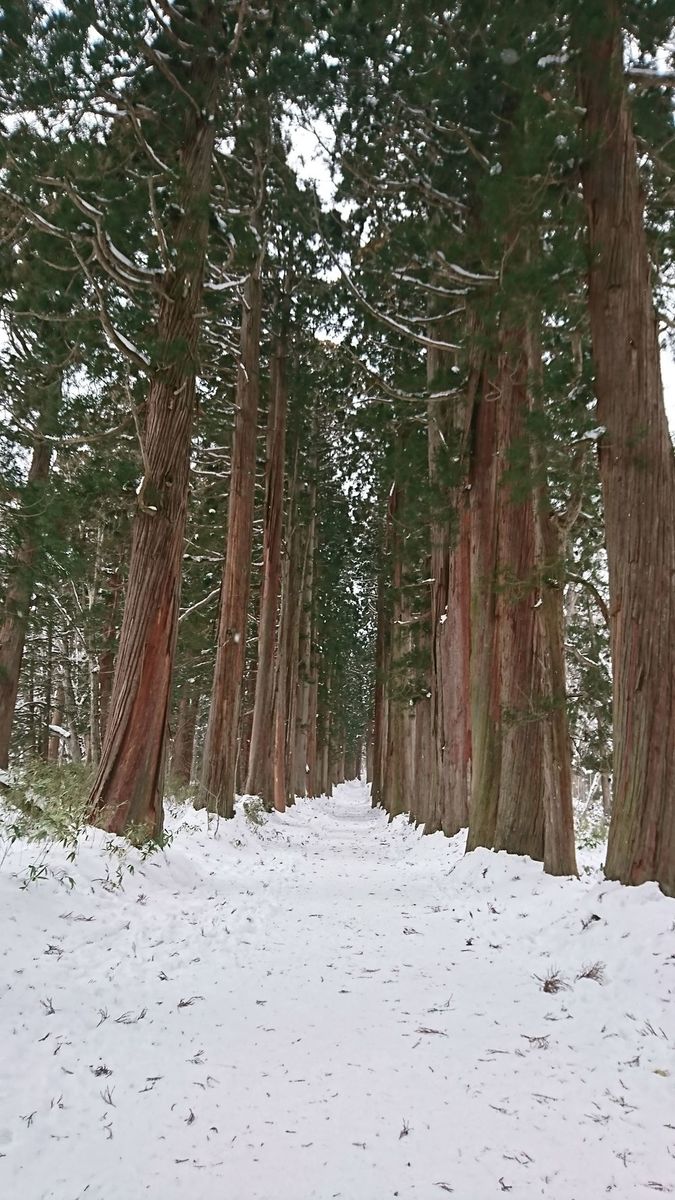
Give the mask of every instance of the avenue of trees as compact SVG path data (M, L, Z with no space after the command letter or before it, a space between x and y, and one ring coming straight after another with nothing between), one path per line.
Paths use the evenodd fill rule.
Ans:
M161 838L164 794L187 787L196 805L227 818L244 792L279 810L367 770L374 803L450 836L467 827L468 844L532 855L552 874L575 875L574 779L594 771L610 821L606 876L633 885L652 879L675 895L675 463L664 403L660 356L672 326L674 172L675 13L667 0L539 0L428 2L259 3L240 0L7 0L0 12L0 769L38 758L90 768L89 820L111 831ZM319 136L330 201L297 169L298 147Z

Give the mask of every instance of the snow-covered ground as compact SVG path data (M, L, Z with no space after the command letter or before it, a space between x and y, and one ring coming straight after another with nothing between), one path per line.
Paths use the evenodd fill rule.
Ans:
M354 783L338 789L333 799L302 803L258 830L239 812L235 820L207 833L204 816L187 809L170 820L176 837L166 853L142 862L134 850L122 859L103 851L104 836L92 832L72 865L59 849L48 854L49 877L20 889L36 847L14 846L0 871L0 1197L15 1200L384 1200L454 1196L459 1200L513 1199L592 1200L613 1192L618 1200L675 1191L675 905L650 885L632 891L603 881L595 870L578 882L550 879L531 861L481 851L462 858L461 839L423 838L406 823L370 810L366 788ZM564 984L559 991L544 990L552 976Z

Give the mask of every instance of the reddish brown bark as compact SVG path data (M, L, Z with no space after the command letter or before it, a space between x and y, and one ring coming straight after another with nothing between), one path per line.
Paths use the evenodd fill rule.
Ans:
M294 759L298 705L298 680L300 633L304 587L313 541L312 522L309 529L297 526L297 460L293 474L292 501L289 511L289 552L284 561L284 565L279 640L280 648L275 681L276 711L283 713L283 741L281 727L278 723L275 741L275 779L279 780L277 793L280 797L280 780L284 781L285 804L291 804L295 802L294 779L295 774Z
M430 815L430 804L432 792L434 745L432 734L432 714L431 697L423 696L415 702L415 741L414 745L413 792L409 804L411 821L417 825L424 825L426 830Z
M500 674L497 641L497 607L496 603L498 466L497 441L498 393L486 362L477 393L474 415L471 472L471 654L470 663L471 685L472 777L467 851L480 846L493 847L499 795L501 735L499 709Z
M281 606L279 622L278 648L274 684L273 741L273 803L277 811L284 811L287 803L292 801L291 790L292 767L289 761L291 727L294 723L296 679L295 653L299 635L297 631L302 583L302 563L304 555L301 538L297 528L291 528L289 551L283 560ZM293 478L293 500L290 513L295 513L295 495L296 473L294 469ZM291 514L289 524L294 519Z
M545 497L540 491L536 498L535 514L539 586L539 599L536 611L540 676L540 694L543 764L544 847L544 868L547 873L557 875L577 875L574 830L571 765L571 746L567 708L564 624L562 550L555 520Z
M462 488L457 490L454 496L455 516L458 526L439 562L432 570L436 583L432 589L432 621L435 670L432 675L432 697L436 695L435 738L439 777L437 792L437 818L431 822L450 837L467 825L471 755L470 704L470 527L467 492Z
M376 647L375 656L375 676L371 789L371 802L374 808L379 806L383 803L384 767L387 739L387 718L388 710L387 687L389 667L390 625L384 572L380 571L378 579Z
M234 810L239 729L250 582L250 562L254 511L262 291L260 262L256 262L245 284L240 341L241 353L236 386L236 414L232 450L226 554L221 586L218 638L209 716L205 742L201 784L201 799L205 807L223 817L232 817Z
M664 408L657 326L635 137L623 76L622 7L614 0L601 0L580 10L574 30L579 61L579 100L584 109L588 152L581 171L590 242L589 301L598 421L606 430L598 446L608 554L613 674L614 790L606 868L607 877L631 884L655 879L668 894L675 894L675 462Z
M407 664L412 644L411 637L412 615L408 590L403 587L403 575L401 533L397 523L401 499L400 488L395 484L390 498L392 579L392 613L391 658L386 750L381 797L382 805L392 818L408 811L412 802L415 738L415 723L414 706L410 692L410 674Z
M205 258L209 225L208 203L216 123L214 119L222 65L208 45L216 38L217 9L205 5L202 13L206 46L195 55L193 74L196 105L188 108L180 153L180 214L173 239L174 265L163 277L158 309L157 336L159 365L151 374L143 436L145 473L133 526L128 584L106 733L100 762L90 799L90 820L117 834L134 825L158 837L164 820L162 802L168 711L177 629L198 349Z
M285 812L288 794L286 759L286 744L287 716L286 711L287 695L286 686L280 686L276 699L273 715L274 719L273 772L273 802L275 810L279 812ZM287 667L285 650L282 649L280 667L285 677Z
M534 480L533 500L536 568L538 595L536 610L537 651L539 663L539 698L543 761L544 869L549 875L577 875L572 788L572 751L568 717L568 703L566 682L565 625L564 597L566 540L571 512L564 521L554 513L550 502L546 470L538 444L534 440L531 447L531 463ZM531 376L541 387L542 377L541 349L538 338L531 332L527 340ZM538 408L541 402L535 393L533 407Z
M536 636L536 555L532 485L523 468L517 481L512 477L512 456L525 446L527 416L529 412L528 363L523 333L505 333L499 363L498 455L501 466L497 541L498 549L497 639L500 677L499 698L501 727L499 793L494 840L495 848L543 860L544 840L542 755L543 751L540 717L540 684Z
M307 548L305 562L302 604L299 616L298 659L297 670L297 705L293 759L293 790L296 795L301 796L305 794L307 783L308 745L310 726L310 710L312 694L311 661L312 657L314 568L316 552L316 517L313 511L307 538ZM315 498L313 493L311 502L314 508Z
M239 725L239 735L236 777L236 794L242 794L246 793L246 786L253 715L253 704L256 685L257 665L255 659L247 654L242 685L241 713ZM250 628L247 640L247 643L250 639Z
M8 766L10 740L18 692L30 604L33 592L33 574L38 547L38 534L37 525L41 517L43 505L40 494L48 480L52 448L43 438L37 438L34 444L22 506L21 520L22 534L14 566L10 569L0 625L0 769Z
M104 740L107 726L114 674L115 652L118 635L118 615L123 596L123 584L118 572L114 571L110 576L104 591L105 614L102 635L103 648L98 659L98 684L100 742Z
M273 770L274 738L270 736L273 725L274 701L275 651L278 607L281 583L281 561L284 497L285 444L287 395L286 372L286 336L284 332L277 338L272 365L272 380L267 432L265 500L262 583L259 615L256 682L246 785L246 793L260 795L265 801L271 801L274 788Z
M306 795L315 797L318 793L317 766L317 716L318 694L318 672L316 648L313 643L311 650L310 669L309 714L306 754Z
M434 500L446 510L431 527L431 720L434 755L431 772L432 806L425 828L428 833L441 829L450 837L468 823L471 746L470 719L470 537L469 500L464 478L471 396L430 403L428 407L428 453L430 485L441 493ZM454 459L455 481L444 486L439 483L439 462L449 449ZM428 375L432 380L440 365L435 351L428 356Z
M195 731L199 705L199 696L182 693L180 697L176 719L176 729L171 760L171 776L176 783L186 786L190 783L193 759Z
M331 677L329 670L323 683L323 695L320 700L317 727L317 757L318 761L317 770L318 784L316 794L330 796L332 792L332 784L330 778L330 756L332 729L332 714L330 710L330 699Z

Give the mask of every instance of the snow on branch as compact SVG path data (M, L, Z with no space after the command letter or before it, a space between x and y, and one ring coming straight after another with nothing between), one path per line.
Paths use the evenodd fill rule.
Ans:
M371 305L339 262L326 242L323 243L349 290L363 308L377 320L400 335L428 348L438 349L451 352L455 352L460 349L459 345L430 338L417 332L406 325Z
M147 59L154 65L167 80L172 88L181 94L194 110L197 116L201 118L201 111L199 106L195 99L185 87L180 82L164 60L164 56L144 40L141 44L142 51Z
M609 608L605 600L602 596L599 590L593 582L582 576L571 573L567 573L566 578L568 582L574 583L586 589L594 598L602 615L604 621L608 629L611 627L611 621Z
M358 369L389 397L396 400L425 404L431 402L438 402L455 397L461 393L461 389L457 388L435 392L408 393L392 386L362 360L345 343L338 343L322 339L320 344L336 352L345 354Z
M64 193L93 226L92 232L85 235L87 241L91 241L97 259L102 267L113 279L124 287L157 287L162 271L141 267L131 261L115 244L103 228L103 212L84 198L68 180L49 176L38 178L39 183ZM54 228L48 231L58 233L62 237L66 235ZM69 239L73 245L73 237L69 234Z
M139 369L146 373L150 365L150 360L143 352L139 350L119 331L114 326L107 310L102 292L84 260L79 253L75 244L71 243L74 254L97 299L101 324L105 335L110 343Z
M627 68L626 75L628 82L642 87L662 87L675 88L675 71L660 71L647 68L635 68Z
M6 189L0 187L0 196L27 221L40 231L67 241L71 241L71 236L50 222L39 213L35 211L27 205L18 197Z
M179 624L183 622L189 615L205 606L214 599L219 596L221 589L220 584L217 588L213 589L204 597L181 612L178 618Z
M495 274L484 274L470 271L457 264L448 262L442 251L436 251L434 257L441 262L444 273L449 277L455 280L475 285L496 282L499 277Z

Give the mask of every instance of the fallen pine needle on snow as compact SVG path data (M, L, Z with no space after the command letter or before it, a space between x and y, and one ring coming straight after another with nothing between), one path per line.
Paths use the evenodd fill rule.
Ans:
M625 1200L674 1191L675 1141L672 1108L675 1065L675 906L652 884L628 890L600 875L601 851L582 852L581 880L546 877L539 863L482 850L463 855L463 837L424 836L402 817L392 822L371 807L366 786L354 782L253 825L240 803L234 819L209 832L205 813L172 804L167 820L172 845L149 859L116 841L119 864L111 891L109 838L94 829L82 837L73 863L57 845L39 853L45 870L24 888L36 846L18 841L5 854L0 872L1 936L0 1196L13 1200L185 1200L389 1200L424 1200L443 1192L465 1200L491 1200L507 1192L517 1200L590 1200L611 1193Z

